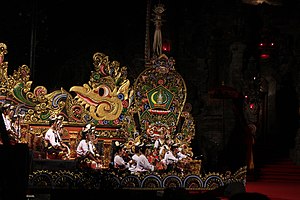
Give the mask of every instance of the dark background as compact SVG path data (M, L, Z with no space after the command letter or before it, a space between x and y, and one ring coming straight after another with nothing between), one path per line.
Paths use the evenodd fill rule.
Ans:
M28 65L31 69L31 77L34 85L41 85L46 86L50 90L58 89L62 86L67 89L73 85L81 85L89 80L90 71L93 69L92 62L92 57L95 52L102 52L109 56L111 60L116 60L120 62L122 66L127 65L131 65L137 53L139 58L143 58L145 34L145 21L146 1L78 1L80 2L61 0L53 1L45 0L47 1L30 0L22 1L13 0L1 2L0 33L0 40L8 46L8 53L5 60L9 62L9 71L11 72L23 64Z
M1 3L0 26L0 42L7 44L8 48L6 59L9 63L9 73L24 64L31 68L31 80L33 80L33 86L40 85L46 86L51 91L62 86L66 89L74 85L81 85L89 79L90 71L93 70L92 57L94 53L101 52L109 56L111 60L119 61L122 66L127 66L129 79L133 80L143 70L146 22L146 0L138 0L122 1L116 0L98 1L84 0L86 1L48 0L39 1L35 0L9 0ZM171 50L167 56L174 56L179 63L196 62L197 57L209 56L207 50L213 37L218 39L213 42L219 42L220 50L225 43L232 42L232 38L227 38L235 29L239 17L244 17L243 40L248 46L248 55L255 55L257 46L260 41L263 26L276 20L283 24L289 21L299 18L298 11L299 4L297 0L270 0L265 2L275 3L271 8L259 8L250 4L246 4L241 0L208 0L202 1L184 0L151 0L152 7L160 2L166 6L163 18L164 22L162 27L163 39L167 39L172 42ZM198 78L189 76L187 67L180 66L176 68L187 81ZM150 22L150 32L151 46L154 33L154 24ZM220 83L222 78L216 74L214 79ZM280 34L276 28L272 34ZM269 15L270 21L262 15ZM249 0L244 0L244 2L256 2ZM226 53L226 49L221 53Z

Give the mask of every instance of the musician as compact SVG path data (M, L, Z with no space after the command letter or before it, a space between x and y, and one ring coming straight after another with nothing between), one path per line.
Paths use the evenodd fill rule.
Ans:
M100 158L100 156L97 151L94 142L95 137L94 134L94 128L89 124L85 126L81 132L82 132L82 138L78 145L76 150L79 166L84 168L87 167L94 169L101 169L102 167L102 162Z
M25 143L26 141L24 137L23 135L22 137L21 130L21 125L23 122L24 115L18 114L14 114L12 118L12 128L15 135L16 142L21 143Z
M140 154L139 147L140 146L134 146L134 153L131 157L131 160L129 162L129 170L133 173L137 172L136 171L136 169Z
M189 159L188 155L187 155L182 152L182 148L176 148L176 154L179 160Z
M176 152L177 146L175 145L171 145L173 146L170 146L169 150L166 152L162 161L165 165L167 168L167 170L170 170L175 169L176 165L179 160L176 156Z
M114 167L115 169L124 170L129 168L129 163L125 162L124 158L125 154L124 146L120 145L121 146L116 146L116 150L113 161L114 165Z
M159 138L155 140L154 144L154 148L159 150L159 155L160 155L164 156L165 150L164 152L166 144L165 143L165 136L162 132L159 136Z
M154 148L153 148L151 152L147 157L150 163L155 166L155 169L160 171L161 170L166 170L167 165L163 162L164 154L166 153L164 153L160 155L159 154L158 149Z
M1 111L0 124L0 129L1 139L0 144L6 145L10 145L11 143L10 144L9 130L9 126L6 121L6 115L8 114L8 110L9 106L10 105L6 104L2 106L0 110Z
M134 171L139 172L154 171L154 165L151 164L146 156L147 156L146 153L147 147L145 146L141 146L139 149L139 156L137 160L137 163L136 170Z
M4 104L2 108L2 116L1 121L3 120L4 125L5 126L0 129L6 128L6 132L5 130L2 131L1 129L1 134L3 138L4 136L2 143L5 144L15 144L17 141L17 135L14 130L12 124L12 117L14 113L14 106L10 104ZM3 127L3 124L2 125Z
M58 131L58 125L60 124L61 120L61 119L56 116L51 116L49 121L50 127L47 131L44 138L46 151L50 157L58 159L68 159L68 150L67 145L62 142L60 135Z

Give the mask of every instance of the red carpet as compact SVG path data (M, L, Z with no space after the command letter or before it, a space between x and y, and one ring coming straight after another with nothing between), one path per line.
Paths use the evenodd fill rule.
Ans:
M248 180L246 184L246 192L256 192L264 194L268 196L272 200L300 200L300 166L294 164L291 160L288 155L282 156L274 154L269 154L274 156L272 160L270 157L266 157L270 160L260 167L259 176L257 180L250 181Z
M281 182L273 182L261 181L263 182L258 181L254 181L252 182L247 182L246 185L246 191L249 192L258 192L266 195L272 200L300 200L300 182L292 182L290 183L286 181L279 183Z

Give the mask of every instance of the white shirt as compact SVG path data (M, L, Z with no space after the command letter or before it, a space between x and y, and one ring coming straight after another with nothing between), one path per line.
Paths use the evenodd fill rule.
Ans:
M12 130L11 127L11 121L6 117L7 116L2 113L2 117L5 124L6 129L7 131L11 131Z
M139 155L135 154L132 156L132 160L133 160L135 164L134 165L136 166L139 159Z
M172 151L167 151L169 152L166 152L164 157L163 162L168 165L171 164L178 162L178 158L177 158L173 155Z
M179 160L181 160L188 157L186 156L188 155L186 155L179 151L177 154Z
M87 141L84 139L82 139L79 143L76 150L77 156L85 156L89 150L89 147Z
M94 156L95 154L95 153L93 149L94 149L94 144L90 141L87 142L85 139L82 139L79 143L77 147L76 152L78 156L84 156L89 152L93 154Z
M130 171L135 172L136 170L137 164L139 159L139 155L138 154L134 154L131 159L132 160L132 164L131 162L129 169Z
M138 159L136 170L137 171L147 171L149 170L154 171L154 166L152 164L151 165L149 161L144 154L141 154Z
M114 160L114 165L117 169L119 166L125 166L125 168L128 168L128 165L123 158L119 155L115 155Z
M96 153L94 150L95 148L96 150L96 148L93 142L91 141L88 142L89 150L95 157Z
M50 145L54 147L57 146L61 146L60 142L61 140L60 136L53 128L49 128L46 133L45 136L45 140L48 141L50 142L48 143L52 144Z

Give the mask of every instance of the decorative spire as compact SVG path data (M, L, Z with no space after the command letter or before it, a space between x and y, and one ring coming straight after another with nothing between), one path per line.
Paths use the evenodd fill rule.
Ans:
M153 10L155 14L154 13L154 18L153 20L155 27L154 39L153 44L153 56L160 56L162 53L162 35L161 31L162 21L162 15L165 10L164 5L162 4L157 4L159 5L155 6L154 10Z

